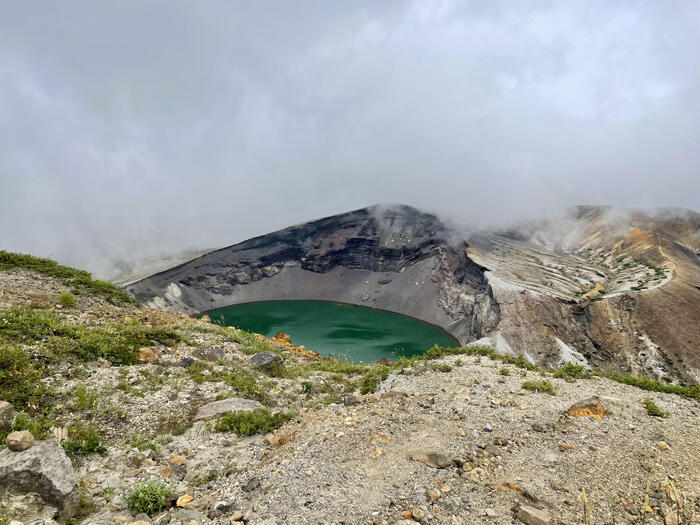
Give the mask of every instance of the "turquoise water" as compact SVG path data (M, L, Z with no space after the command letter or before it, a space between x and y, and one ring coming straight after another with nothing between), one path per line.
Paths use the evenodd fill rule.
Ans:
M457 341L440 328L418 320L395 313L363 307L324 301L270 301L236 305L207 312L214 323L233 326L272 337L279 331L291 335L293 344L302 345L325 356L331 355L354 362L374 362L383 358L394 360L402 356L408 357L425 352L435 344L442 346L456 346Z

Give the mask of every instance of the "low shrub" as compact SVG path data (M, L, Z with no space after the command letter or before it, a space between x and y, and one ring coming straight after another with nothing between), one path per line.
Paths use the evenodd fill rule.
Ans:
M16 406L38 405L46 390L43 384L39 381L42 376L41 368L31 359L27 351L14 344L4 344L0 341L0 399L7 401ZM2 314L0 314L0 326L2 326Z
M555 389L553 385L550 381L546 380L532 380L523 382L521 386L524 389L537 392L547 393L551 395L555 395Z
M101 443L101 434L95 429L88 425L79 424L68 428L68 438L61 441L61 444L69 457L84 456L94 453L104 454L107 450Z
M660 409L652 399L647 397L643 400L643 404L645 408L648 415L656 417L668 418L670 416L669 412L664 411Z
M132 488L127 497L127 506L135 513L145 513L151 516L169 506L169 499L172 492L169 486L164 481L147 480L138 483Z
M619 383L635 386L644 390L658 392L675 394L695 399L700 399L700 385L678 385L665 383L648 377L643 377L626 374L621 374L612 372L608 373L596 372L594 375L608 378Z
M506 376L510 376L511 374L510 370L509 369L504 367L499 370L500 375Z
M60 295L59 303L64 307L68 308L73 307L77 304L77 300L73 294L69 292L65 292Z
M268 409L260 409L255 411L245 412L229 412L216 421L214 429L217 432L234 432L239 435L265 434L271 431L279 428L285 423L294 417L294 413L288 412L271 413Z
M555 371L553 375L558 378L562 378L570 382L574 381L578 379L583 379L591 377L592 373L588 370L582 365L575 365L571 363L567 363L561 368Z

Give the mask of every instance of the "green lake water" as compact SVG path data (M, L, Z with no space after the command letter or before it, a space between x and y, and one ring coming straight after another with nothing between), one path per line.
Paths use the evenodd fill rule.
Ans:
M402 356L408 357L425 352L435 344L451 347L457 345L457 340L438 327L395 313L363 307L324 301L269 301L236 305L207 312L214 323L240 328L272 337L278 332L289 334L294 345L304 345L307 349L314 350L325 356L331 355L354 362L374 362L383 358L394 360Z

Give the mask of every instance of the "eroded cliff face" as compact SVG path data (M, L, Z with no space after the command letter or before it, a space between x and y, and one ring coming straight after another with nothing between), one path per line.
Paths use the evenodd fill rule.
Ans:
M147 304L168 310L189 313L200 312L228 305L263 300L300 299L330 300L384 309L408 315L442 327L462 342L478 339L497 323L497 308L492 303L483 268L468 258L466 251L466 243L436 217L407 206L367 208L295 226L219 250L131 285L128 290Z
M130 285L127 290L150 306L178 312L193 313L251 301L290 299L318 299L358 304L405 314L445 328L463 344L481 339L503 353L522 355L531 361L554 368L570 362L594 368L646 374L671 380L700 381L700 214L672 209L652 216L611 208L578 206L561 219L520 224L503 231L478 232L466 240L433 215L405 206L368 208L298 225L219 250Z
M673 381L682 380L696 384L700 379L700 259L697 254L700 243L700 215L684 210L664 210L653 215L601 207L578 207L558 221L530 223L501 232L482 232L470 239L469 257L489 270L486 275L500 309L495 341L504 349L508 346L526 353L535 361L551 367L571 362L595 368L649 375Z

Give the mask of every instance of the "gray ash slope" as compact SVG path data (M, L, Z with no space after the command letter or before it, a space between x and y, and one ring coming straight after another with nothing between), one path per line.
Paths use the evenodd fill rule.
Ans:
M483 267L472 261L467 254L465 242L435 216L408 206L398 205L366 208L294 226L221 249L137 282L128 287L128 291L150 306L175 312L196 313L234 304L265 300L328 300L383 309L407 315L442 327L463 343L480 338L498 324L498 310L491 298Z

